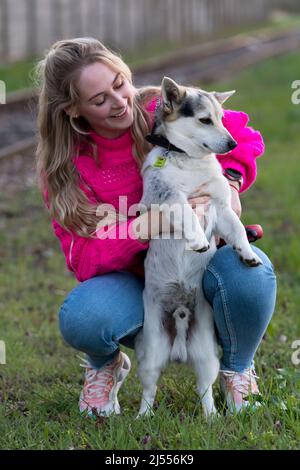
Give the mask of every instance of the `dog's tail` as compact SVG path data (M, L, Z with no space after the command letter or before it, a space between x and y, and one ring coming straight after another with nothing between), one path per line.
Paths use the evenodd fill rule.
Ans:
M174 361L187 362L187 345L186 347L187 339L187 334L189 326L189 322L192 315L192 313L187 307L183 306L179 306L173 313L173 317L175 321L176 332L176 336L173 343L170 355L170 359Z

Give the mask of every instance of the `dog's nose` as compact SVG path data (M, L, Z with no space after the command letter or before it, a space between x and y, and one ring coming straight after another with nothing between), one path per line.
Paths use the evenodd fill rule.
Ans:
M236 141L232 139L232 141L231 139L228 143L228 146L229 150L233 150L237 145L237 142Z

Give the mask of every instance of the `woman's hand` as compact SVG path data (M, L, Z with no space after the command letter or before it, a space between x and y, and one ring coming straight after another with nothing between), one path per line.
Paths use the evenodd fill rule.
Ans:
M210 197L208 196L198 196L194 197L189 197L188 199L189 203L193 209L197 209L198 206L203 205L203 206L207 205L209 206L210 201Z
M168 222L163 213L159 211L153 211L156 213L151 215L151 210L148 210L147 212L136 218L132 225L133 232L136 238L145 243L162 233L169 233L173 231L173 226L169 227ZM201 185L189 196L188 201L198 217L201 224L205 231L205 220L204 216L210 205L210 196L206 191L205 185ZM238 191L234 188L230 186L231 192L231 204L232 208L239 218L240 218L242 210ZM238 190L238 183L231 182L235 186ZM216 242L218 245L218 237L216 237Z
M132 226L133 234L135 239L139 240L140 242L145 243L163 233L166 234L172 233L174 231L173 226L169 224L169 222L164 213L157 209L149 209L148 211L139 216L133 221Z
M206 210L209 206L210 198L210 194L207 192L205 183L196 188L196 190L189 196L188 200L193 209L196 209L196 214L197 212L197 205L199 205L199 212L202 212L203 216L203 209ZM230 181L231 199L231 206L234 211L240 219L242 211L241 204L239 196L239 186L238 182Z
M230 182L231 196L231 206L233 210L238 216L240 219L241 217L242 209L239 194L239 186L238 182L234 182L232 181Z
M209 207L211 198L209 193L207 192L207 188L205 184L203 184L198 187L189 195L188 200L189 203L194 210L196 214L198 217L200 223L204 230L205 230L205 218L204 216Z
M198 218L200 223L204 230L205 230L205 213L208 209L210 204L210 196L206 195L197 195L195 196L193 195L188 198L188 201L191 206L194 210Z

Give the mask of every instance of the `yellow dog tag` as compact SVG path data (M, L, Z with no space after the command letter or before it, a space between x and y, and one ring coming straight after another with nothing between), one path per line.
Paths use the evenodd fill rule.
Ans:
M153 167L161 168L165 166L166 164L166 158L162 156L158 156L154 164L153 163Z

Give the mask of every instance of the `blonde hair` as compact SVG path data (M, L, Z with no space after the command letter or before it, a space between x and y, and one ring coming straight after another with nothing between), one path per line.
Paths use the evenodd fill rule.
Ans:
M96 145L89 136L89 126L83 117L78 118L76 124L65 112L66 108L75 107L79 99L77 84L81 72L84 67L98 61L104 63L117 71L122 72L128 81L132 84L132 75L130 69L117 54L109 50L98 40L91 38L76 38L71 40L64 40L56 42L45 56L36 66L36 83L39 88L38 127L38 141L36 153L36 165L39 187L43 194L47 194L47 203L51 217L55 218L61 226L69 231L74 231L85 237L94 237L99 218L96 214L98 205L91 203L85 193L80 188L78 182L79 176L71 157L78 155L80 145L84 142L89 144L94 158L96 159ZM145 108L146 102L160 94L160 87L145 87L135 90L133 105L133 113L134 119L131 128L131 132L133 139L133 155L140 168L150 147L144 136L151 131L151 124L150 117Z

